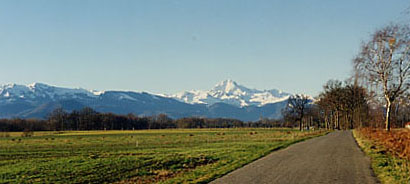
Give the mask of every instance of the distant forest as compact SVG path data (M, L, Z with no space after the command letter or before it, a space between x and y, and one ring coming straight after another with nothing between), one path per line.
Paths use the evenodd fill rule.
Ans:
M208 118L196 117L183 118L174 120L163 114L152 116L137 116L133 114L123 115L119 115L111 113L100 113L88 107L87 107L77 111L67 112L60 108L55 109L48 117L46 120L30 119L0 119L0 131L52 131L75 130L130 130L153 129L184 128L223 128L246 127L275 127L284 126L283 122L272 120L262 120L255 122L245 122L235 119L218 118L212 119ZM294 126L290 124L286 126Z

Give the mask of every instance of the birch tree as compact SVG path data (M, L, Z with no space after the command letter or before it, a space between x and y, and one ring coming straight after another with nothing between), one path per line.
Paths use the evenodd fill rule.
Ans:
M388 132L391 127L391 117L392 103L407 91L410 89L410 60L409 62L410 55L409 51L410 49L410 29L408 25L390 25L376 31L372 36L370 40L362 44L360 52L354 60L355 68L356 71L361 73L370 83L374 84L381 93L379 93L384 98L386 111L385 118L385 128Z

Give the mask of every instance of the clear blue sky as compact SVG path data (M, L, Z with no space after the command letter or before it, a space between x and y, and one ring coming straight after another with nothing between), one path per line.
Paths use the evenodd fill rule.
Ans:
M373 30L391 22L403 20L403 12L410 4L409 0L345 0L341 1L321 0L300 1L280 0L161 0L108 0L46 0L0 0L0 84L11 83L28 84L34 82L42 82L63 87L78 87L101 90L121 90L144 91L155 93L171 93L187 90L212 88L217 82L230 78L246 86L261 89L275 88L294 93L304 93L316 95L328 79L345 79L351 74L351 60L357 52L362 39L366 39Z

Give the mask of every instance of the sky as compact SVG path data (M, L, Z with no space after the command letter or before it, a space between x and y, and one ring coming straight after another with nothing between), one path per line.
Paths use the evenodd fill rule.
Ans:
M407 21L410 15L404 13L410 6L410 0L346 0L340 1L318 0L185 0L9 0L0 0L0 84L16 83L25 84L40 82L63 87L80 87L85 89L142 91L169 94L192 89L209 89L222 80L231 79L247 87L259 89L278 89L292 93L319 94L324 83L330 79L344 80L350 76L352 71L351 60L355 56L362 41L367 39L374 30L392 22Z

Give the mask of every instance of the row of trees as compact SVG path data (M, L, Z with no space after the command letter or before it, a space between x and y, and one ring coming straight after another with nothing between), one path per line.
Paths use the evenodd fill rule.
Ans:
M134 114L122 115L118 115L111 113L100 113L90 108L86 107L78 111L67 112L60 108L58 108L51 112L46 120L28 119L0 119L0 131L22 131L27 130L38 131L53 130L51 131L74 130L127 130L150 129L184 128L223 128L246 127L274 127L281 126L280 121L264 120L253 122L249 122L245 123L242 121L234 119L218 118L213 119L196 117L184 118L174 120L163 114L153 116L143 117L135 116Z
M305 95L294 95L289 98L287 107L283 111L284 121L297 122L300 130L312 127L331 129L350 129L359 126L363 126L363 122L367 122L369 105L367 92L364 88L348 82L343 83L343 82L335 80L329 80L326 84L322 93L315 99L309 97Z
M305 95L294 95L289 98L288 104L282 113L285 121L280 125L288 124L299 127L300 130L304 129L308 129L312 127L331 129L351 129L359 127L374 127L385 128L386 113L386 109L382 101L378 99L377 95L370 93L368 89L348 81L344 82L333 80L329 80L324 86L323 90L317 98L313 99ZM391 127L401 128L405 126L405 123L410 121L410 94L399 98L391 107L390 124Z
M356 127L371 126L375 126L380 127L382 120L384 123L384 127L388 132L392 127L404 127L405 122L410 122L410 25L390 25L378 30L377 30L369 41L363 43L360 52L353 61L355 74L351 79L345 82L333 80L326 83L322 92L315 100L311 99L304 95L294 95L289 98L287 107L283 110L283 115L286 121L299 122L299 129L307 128L313 125L330 129L351 129Z
M347 82L343 83L341 81L337 81L331 80L324 87L324 91L320 94L318 99L316 103L318 106L320 113L320 119L325 123L325 127L331 129L350 129L354 128L358 126L363 126L362 122L365 122L368 116L368 110L369 108L367 90L361 87L356 84L352 84Z
M0 132L17 131L31 130L32 131L41 131L48 130L46 122L46 120L28 119L0 119Z
M212 119L193 117L174 120L164 114L161 114L153 116L143 117L135 116L134 114L122 115L118 115L110 113L99 113L90 108L87 107L79 111L73 111L69 113L60 108L56 109L49 115L47 123L51 130L109 130L154 129L181 128L220 128L243 127L244 123L241 121L233 119Z

